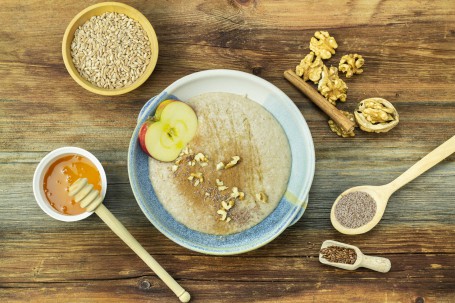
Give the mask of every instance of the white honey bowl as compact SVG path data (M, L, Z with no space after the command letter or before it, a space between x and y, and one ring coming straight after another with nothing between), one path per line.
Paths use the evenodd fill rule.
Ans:
M95 165L100 174L101 180L101 196L104 198L107 188L107 178L103 167L98 159L91 153L81 148L75 147L63 147L54 150L47 154L39 163L35 171L33 179L33 190L36 201L42 210L51 217L58 220L68 222L78 221L88 217L94 212L86 212L76 215L64 215L53 208L49 203L46 197L43 186L44 176L50 165L63 156L72 155L79 155L86 158Z

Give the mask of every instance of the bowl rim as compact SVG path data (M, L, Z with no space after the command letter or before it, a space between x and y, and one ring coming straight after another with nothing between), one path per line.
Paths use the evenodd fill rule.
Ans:
M141 125L141 120L145 119L145 114L157 107L157 103L167 97L172 97L175 90L200 79L218 75L238 77L246 77L252 81L268 88L275 92L279 96L289 100L292 108L300 113L300 111L295 104L283 91L273 84L264 79L246 72L236 70L220 69L213 69L196 72L183 77L172 83L159 94L144 105L139 114L139 118L131 137L128 154L128 173L132 190L137 202L144 214L154 227L158 229L165 236L177 244L191 250L202 253L212 255L232 255L239 254L254 250L267 244L277 237L288 227L289 227L301 209L301 207L306 208L307 199L314 178L315 168L315 153L313 140L307 124L302 114L302 123L305 133L310 137L305 142L309 151L308 171L306 182L300 186L305 189L306 195L296 202L301 204L289 202L300 207L294 207L289 217L284 220L280 221L279 229L275 228L276 233L256 245L252 245L249 247L242 247L237 250L230 249L225 251L216 250L216 249L209 250L197 247L191 243L191 241L169 232L165 226L160 226L161 222L154 223L148 215L140 192L137 192L137 182L132 162L135 157L132 150L139 147L136 146L138 132Z
M104 199L107 188L107 179L105 171L101 163L93 154L86 150L78 147L67 146L58 148L50 152L43 157L37 166L35 170L32 183L34 196L37 203L42 210L51 217L60 221L69 222L78 221L88 217L94 212L86 212L76 215L65 215L52 208L46 198L42 186L42 182L47 168L56 160L64 155L77 154L85 157L93 163L100 173L101 181L101 195Z
M81 11L71 20L66 29L62 41L62 55L65 67L73 80L85 89L93 93L106 96L113 96L125 94L139 87L150 77L154 70L158 61L159 49L158 39L155 31L149 20L138 10L126 4L118 2L101 2L87 7ZM71 54L67 46L71 46L72 37L69 36L72 29L82 16L89 12L99 8L110 7L119 7L133 12L138 16L139 16L137 20L146 32L151 44L152 55L150 62L141 76L134 82L131 85L117 89L107 89L98 87L85 80L78 72L72 63ZM129 17L136 20L136 18L126 14Z

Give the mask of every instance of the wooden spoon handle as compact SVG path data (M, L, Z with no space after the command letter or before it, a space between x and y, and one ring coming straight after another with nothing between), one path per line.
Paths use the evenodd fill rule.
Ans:
M296 87L303 93L325 113L337 124L345 130L345 131L350 132L354 129L355 123L347 118L344 114L329 102L317 91L309 84L301 78L292 70L286 70L284 73L284 77Z
M450 155L455 152L455 135L445 142L438 147L432 151L394 180L385 186L389 189L390 193L391 194L417 177L446 158Z
M95 212L111 229L118 236L151 268L156 274L175 294L179 298L181 302L189 302L190 298L190 294L181 287L159 264L139 243L103 204L101 204L96 208Z
M363 258L359 266L362 267L368 268L379 272L385 273L389 271L391 267L391 263L389 259L380 257L378 257L363 255Z

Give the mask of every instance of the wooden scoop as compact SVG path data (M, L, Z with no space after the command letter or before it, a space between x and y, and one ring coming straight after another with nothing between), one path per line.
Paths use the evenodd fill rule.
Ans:
M389 259L385 258L365 255L361 252L359 248L355 246L346 244L331 240L327 240L322 243L321 249L326 248L332 246L336 246L340 247L353 249L355 252L357 257L354 264L350 264L331 262L323 257L322 253L319 254L319 261L324 264L329 265L347 270L354 270L360 267L364 267L376 271L380 272L385 273L389 271L391 267L391 263Z
M455 152L455 135L421 159L401 175L391 182L382 186L360 186L351 188L343 192L335 201L332 207L330 216L332 224L339 232L352 235L366 233L378 224L383 215L389 199L392 194L400 188L408 183L450 155ZM372 220L364 225L357 228L347 228L339 223L335 215L335 208L338 202L343 196L356 191L368 193L376 202L376 212Z
M89 212L94 211L111 229L116 234L135 252L178 297L181 302L189 302L191 297L189 293L182 288L139 243L126 229L112 214L102 203L103 199L97 190L94 190L92 184L88 184L86 178L80 178L69 187L69 195L73 197L79 204Z

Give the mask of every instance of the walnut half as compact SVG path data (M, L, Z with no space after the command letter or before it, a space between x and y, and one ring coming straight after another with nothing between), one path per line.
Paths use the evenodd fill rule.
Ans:
M304 81L311 80L316 84L320 80L322 71L323 63L321 57L315 56L314 52L310 52L310 54L306 55L304 59L301 60L300 64L296 66L296 74L301 77L302 77Z
M335 133L339 136L344 138L349 137L354 137L355 135L354 128L351 132L347 132L344 130L332 120L329 120L328 123L331 130L331 131ZM355 122L353 114L349 112L340 110L343 115L344 115L350 120L354 122Z
M361 74L364 70L360 68L364 65L365 61L361 55L355 54L350 54L342 57L339 64L339 68L340 72L346 73L346 78L350 78L351 77L355 74Z
M339 46L338 45L334 37L331 37L327 31L317 31L311 39L310 42L310 50L314 52L317 56L323 59L329 59L335 53L335 49Z
M362 130L369 132L374 132L378 133L382 132L386 132L390 130L398 124L399 120L399 116L397 111L393 105L388 101L384 99L380 98L370 98L361 101L358 106L354 113L357 122Z
M337 100L345 102L347 97L346 93L348 88L346 84L343 80L339 78L338 74L338 70L336 67L332 67L331 66L329 70L324 64L323 68L321 80L319 81L318 88L319 92L332 104L335 106Z

